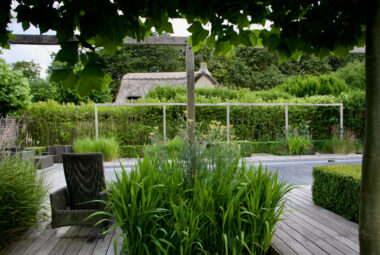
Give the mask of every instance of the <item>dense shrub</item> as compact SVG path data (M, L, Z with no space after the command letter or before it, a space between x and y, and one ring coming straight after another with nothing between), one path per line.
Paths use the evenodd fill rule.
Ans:
M290 78L282 85L281 84L281 89L297 97L313 96L318 95L333 95L337 96L342 92L347 91L347 87L344 81L341 80L333 75L325 75L315 76L305 75L303 76L297 76Z
M85 153L102 152L105 161L111 161L115 159L119 156L119 146L115 138L99 138L95 140L92 139L88 137L84 138L83 138L75 140L73 146L73 152L76 153Z
M42 154L46 153L46 147L27 147L26 150L34 150L36 155L44 155Z
M345 65L345 66L337 70L338 71L334 74L340 79L344 80L349 87L354 89L365 90L366 82L365 67L365 63L363 62L355 61Z
M132 158L143 157L144 155L144 146L142 145L125 145L119 147L119 153L121 158Z
M35 225L37 222L43 215L45 207L43 203L47 193L47 186L42 175L37 175L37 170L34 165L34 161L27 158L2 156L0 160L0 248L19 236L22 232Z
M311 151L311 143L309 137L300 135L291 135L287 140L287 144L290 156L291 155L303 155Z
M313 173L314 181L312 187L313 202L320 206L335 212L350 220L358 222L359 218L360 194L361 172L361 165L334 165L332 166L322 166L313 168Z
M116 182L108 184L110 189L107 207L113 216L116 223L113 227L120 227L122 231L123 243L121 252L128 252L132 254L143 254L147 251L157 254L266 254L275 231L275 224L279 221L285 205L284 195L290 191L291 187L278 180L277 174L268 172L261 166L257 169L248 167L244 164L240 166L239 161L230 146L220 148L203 144L197 144L197 163L195 172L189 170L189 149L186 142L182 142L181 150L169 155L158 147L152 147L144 159L129 174L124 169L116 178ZM231 152L228 156L226 151Z

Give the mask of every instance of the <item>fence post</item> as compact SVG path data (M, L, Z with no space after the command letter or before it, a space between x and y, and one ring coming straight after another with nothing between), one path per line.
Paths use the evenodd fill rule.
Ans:
M167 140L166 133L166 104L163 104L163 136L164 142L165 144Z
M97 141L98 139L98 113L97 104L94 105L95 122L95 137Z
M227 132L227 141L230 142L230 106L231 105L227 104L227 114L226 118Z
M343 122L343 104L341 104L340 107L340 139L343 140L344 129Z
M288 118L288 106L289 105L285 104L285 136L287 141L289 133Z

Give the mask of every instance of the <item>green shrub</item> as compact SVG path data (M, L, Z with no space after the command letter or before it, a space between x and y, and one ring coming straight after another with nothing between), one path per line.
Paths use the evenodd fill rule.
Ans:
M343 92L347 90L347 86L344 81L340 79L333 75L324 75L316 76L305 75L301 76L296 76L288 79L284 84L279 87L289 93L295 96L300 97L320 95L334 95L336 96Z
M312 141L312 148L314 152L325 153L334 153L334 150L332 140L314 140L316 141Z
M291 155L303 155L311 151L311 143L309 137L305 136L297 135L291 135L287 140L287 144L290 156Z
M34 150L36 154L37 155L41 155L45 153L46 151L46 147L28 147L25 149L30 150Z
M287 154L287 145L282 141L268 141L264 142L252 142L251 147L252 145L252 153L261 153L280 154Z
M334 165L332 166L322 166L313 168L313 173L314 181L312 187L313 202L320 206L335 212L350 220L358 222L359 218L360 195L361 173L361 165Z
M335 73L336 76L341 79L344 80L349 87L354 89L365 90L366 82L365 69L365 65L364 61L355 61L353 62L348 63L343 67L338 69Z
M341 137L335 136L334 136L332 140L331 140L333 148L333 152L339 154L346 154L353 153L357 152L357 141L346 137L342 139L339 138Z
M235 143L239 145L240 149L240 156L243 157L251 157L252 153L252 143L248 141L233 141L233 143Z
M166 154L161 147L150 146L146 156L129 174L123 169L121 173L117 174L116 181L108 184L110 189L107 207L116 222L112 228L119 227L123 230L122 253L127 251L131 254L143 254L147 252L157 254L265 254L269 247L275 230L275 224L279 221L285 205L284 195L292 188L282 181L278 181L277 173L270 173L261 166L256 169L252 167L248 168L245 164L239 166L239 159L234 153L230 154L230 160L226 160L226 154L220 154L232 147L228 145L208 146L202 143L197 145L197 169L194 173L189 168L188 146L170 160L161 156ZM220 146L222 150L214 149Z
M144 155L144 146L142 145L125 145L119 147L119 153L121 158L130 158L143 157Z
M45 207L43 203L48 191L43 175L37 175L37 170L34 164L33 160L29 160L25 158L17 157L11 157L3 156L0 160L0 244L0 248L19 236L24 231L35 225L39 219L43 218Z
M174 157L176 157L179 151L181 151L181 147L182 147L185 141L179 137L177 135L176 137L167 141L165 148L166 152L170 155Z
M76 153L83 153L102 152L105 161L111 161L117 158L118 156L119 146L115 138L100 138L96 140L94 140L88 137L84 138L82 138L75 141L74 140L73 148L73 152Z

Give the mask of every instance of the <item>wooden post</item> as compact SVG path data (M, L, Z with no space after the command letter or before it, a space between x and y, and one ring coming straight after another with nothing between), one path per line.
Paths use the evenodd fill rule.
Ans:
M166 106L164 103L163 108L163 138L165 145L167 140L166 135Z
M285 137L287 141L289 134L288 118L288 106L289 105L285 104Z
M343 104L341 104L340 107L340 139L343 140L344 129L343 122Z
M97 105L96 103L94 107L95 121L95 137L97 141L98 139L98 112Z
M227 132L227 141L230 142L230 106L231 105L227 104L227 111L226 115L227 114L226 118Z
M195 107L195 97L194 74L194 54L192 49L192 45L188 44L186 46L186 62L187 84L187 124L188 140L190 148L191 153L190 158L191 156L190 169L191 171L195 171L196 163L195 135L195 122L196 118Z

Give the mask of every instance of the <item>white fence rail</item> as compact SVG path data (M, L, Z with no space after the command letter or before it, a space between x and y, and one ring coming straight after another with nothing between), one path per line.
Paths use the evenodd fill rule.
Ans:
M290 103L199 103L194 106L226 106L226 110L227 140L230 141L230 106L253 106L251 107L259 106L285 106L285 110L284 114L285 120L285 135L287 139L289 132L288 113L288 106L300 106L323 107L340 107L340 137L342 140L344 131L343 124L343 103L328 104L324 104ZM166 134L166 106L186 106L186 103L127 103L123 104L95 104L94 108L95 116L95 135L97 140L99 136L98 113L98 106L131 106L135 107L142 106L163 106L163 138L165 143L167 139Z

